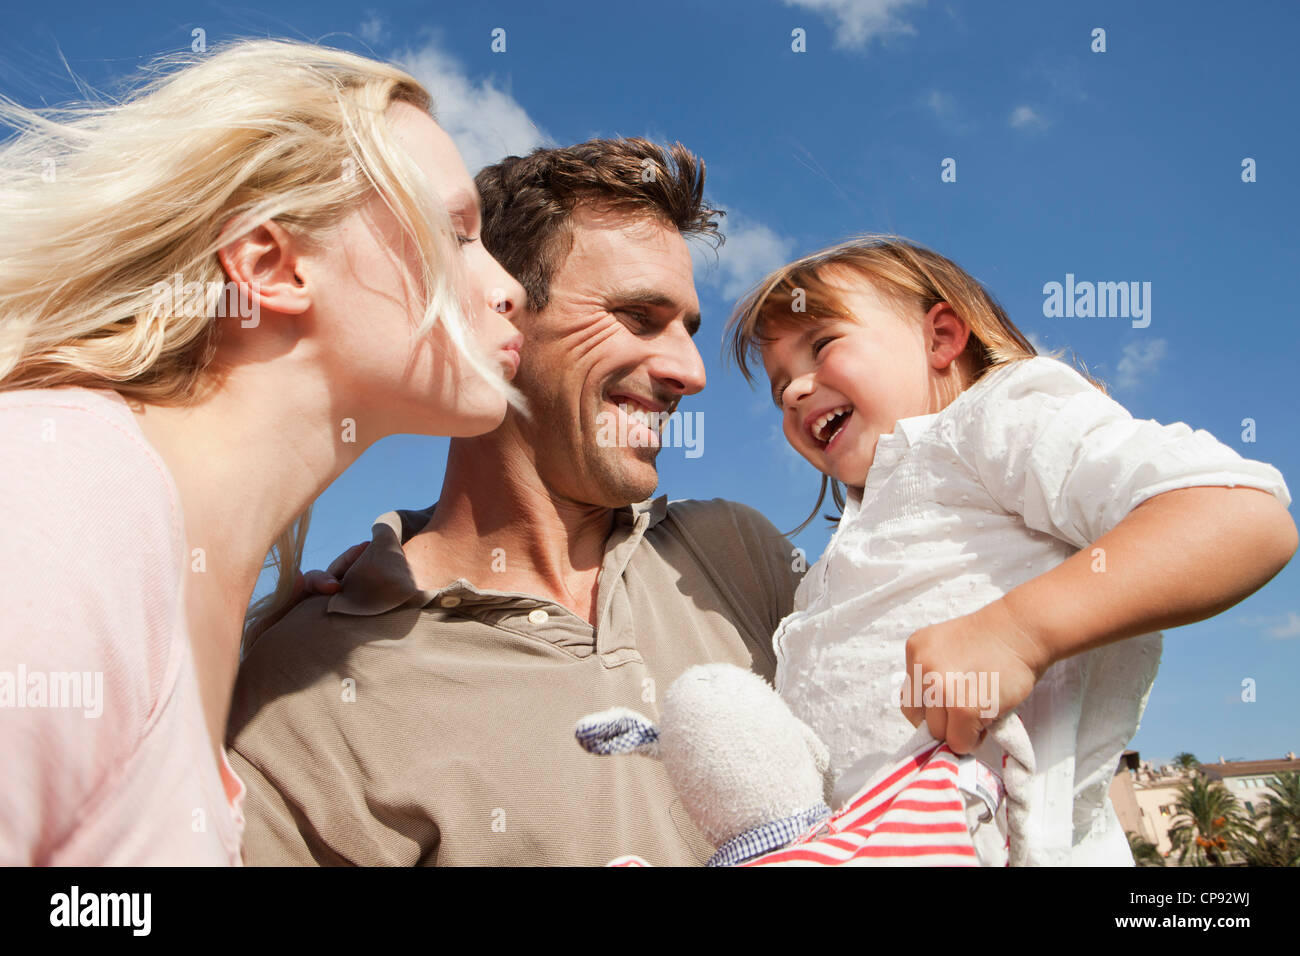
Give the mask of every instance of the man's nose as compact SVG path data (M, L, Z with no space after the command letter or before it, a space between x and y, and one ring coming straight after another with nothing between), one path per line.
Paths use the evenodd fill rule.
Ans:
M692 395L702 390L706 383L706 370L701 356L693 340L680 323L675 322L654 339L656 353L648 371L654 379L680 395Z

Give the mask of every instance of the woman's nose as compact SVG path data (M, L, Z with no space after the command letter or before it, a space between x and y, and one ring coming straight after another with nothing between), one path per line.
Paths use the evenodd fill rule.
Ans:
M503 315L513 323L519 311L525 306L526 294L521 284L502 267L495 259L490 257L493 271L489 294L489 306L495 311Z

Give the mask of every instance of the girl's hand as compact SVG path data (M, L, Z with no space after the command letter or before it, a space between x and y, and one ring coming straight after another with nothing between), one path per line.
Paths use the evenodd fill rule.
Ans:
M915 727L925 720L933 737L946 743L958 754L968 753L980 743L987 727L1000 715L1016 708L1028 695L1051 662L1034 636L1015 619L1001 599L976 612L916 631L906 644L906 673L901 692L902 713Z

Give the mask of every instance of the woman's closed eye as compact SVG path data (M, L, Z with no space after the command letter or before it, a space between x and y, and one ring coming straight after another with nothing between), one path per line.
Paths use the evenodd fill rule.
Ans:
M817 356L824 347L834 340L835 336L824 336L814 341L811 346L811 349L813 356Z

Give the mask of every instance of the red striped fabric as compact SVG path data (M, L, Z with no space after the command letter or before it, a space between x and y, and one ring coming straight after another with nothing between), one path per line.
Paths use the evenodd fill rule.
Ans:
M740 866L976 866L980 865L968 829L963 792L959 789L957 757L947 745L931 739L906 758L877 774L845 807L816 829L808 832L788 846L747 861ZM650 865L640 857L624 856L610 862L609 866L634 867Z
M879 773L829 821L783 849L749 860L741 866L866 866L889 865L924 866L979 866L968 828L964 797L958 786L957 758L947 745L932 740L898 764Z

